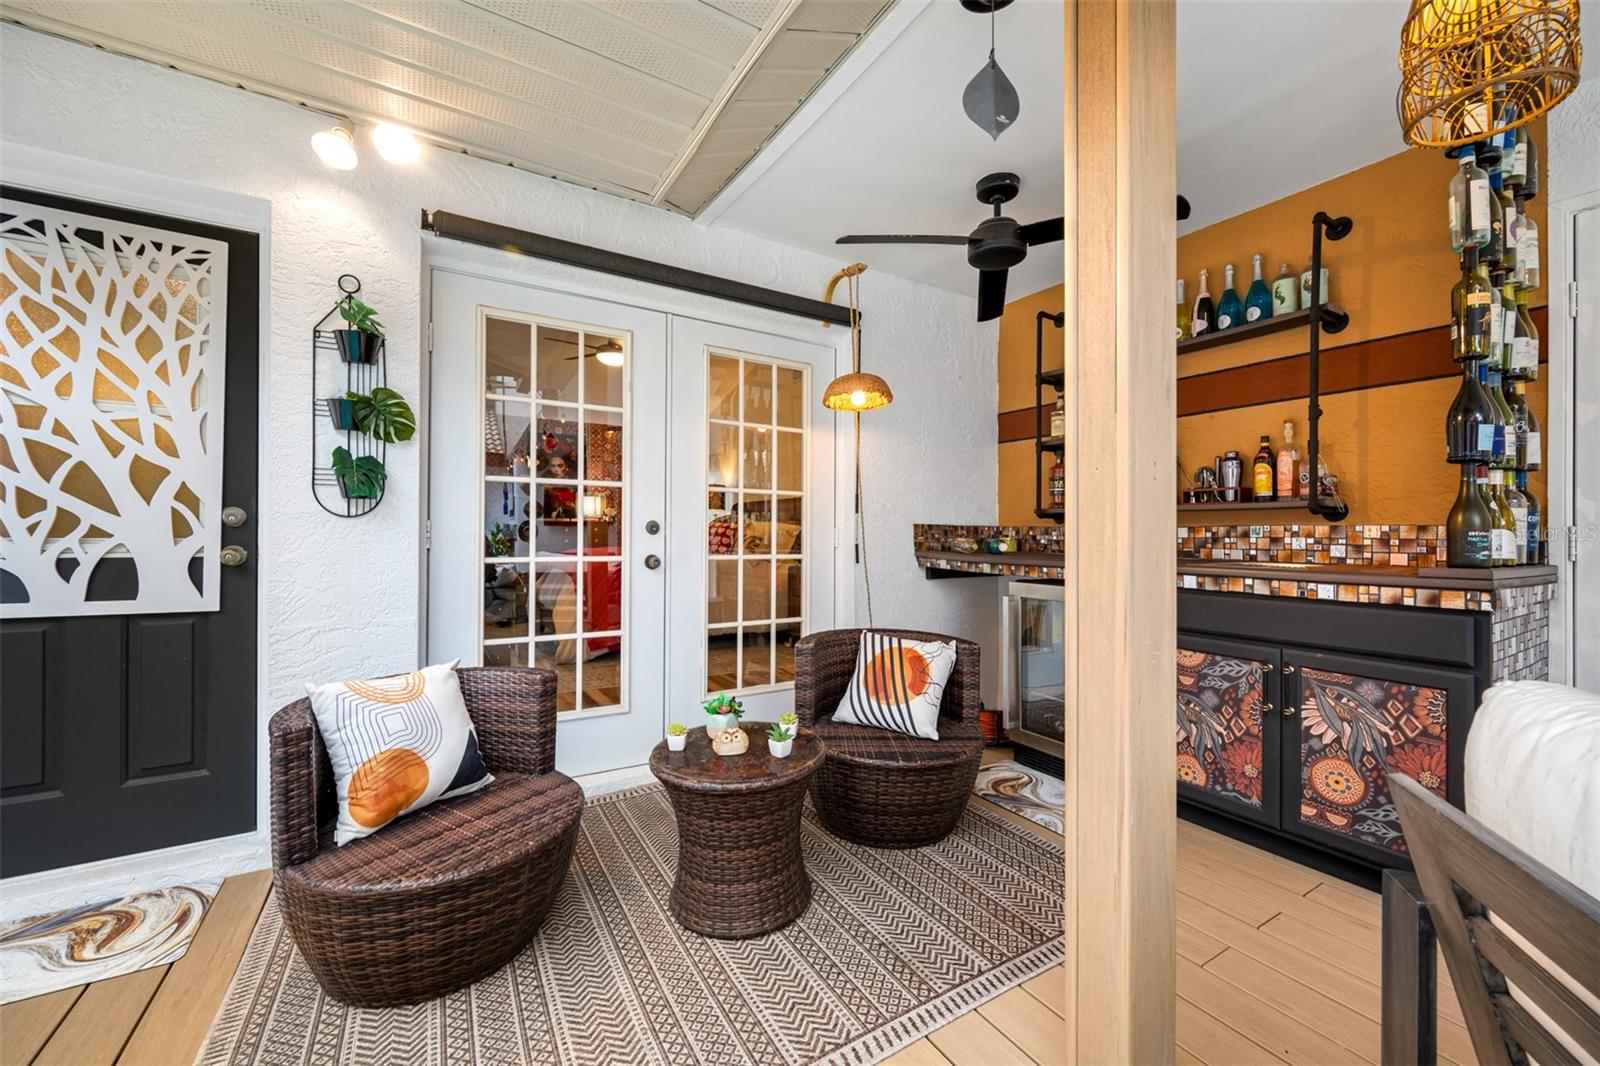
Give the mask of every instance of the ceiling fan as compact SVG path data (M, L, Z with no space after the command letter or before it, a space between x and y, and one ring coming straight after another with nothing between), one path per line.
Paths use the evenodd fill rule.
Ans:
M1063 218L1059 217L1023 225L1001 214L1001 205L1015 198L1020 190L1020 179L1016 174L1003 172L986 175L975 184L978 202L993 206L993 214L966 236L905 234L848 235L838 238L836 244L869 244L873 243L966 245L968 263L979 271L977 321L986 321L1000 317L1004 307L1008 269L1024 261L1029 247L1063 240Z

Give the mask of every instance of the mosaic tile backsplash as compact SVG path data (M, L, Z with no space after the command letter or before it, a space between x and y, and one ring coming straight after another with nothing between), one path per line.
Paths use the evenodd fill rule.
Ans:
M1269 525L1177 526L1177 550L1179 557L1269 563L1312 563L1332 565L1390 566L1445 566L1446 532L1444 525L1320 525Z

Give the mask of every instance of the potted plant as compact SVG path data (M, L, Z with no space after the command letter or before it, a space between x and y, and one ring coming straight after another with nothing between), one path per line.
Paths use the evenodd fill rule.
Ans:
M789 756L792 752L795 735L795 728L791 725L785 725L780 722L771 726L767 733L769 754L776 758L784 758Z
M375 362L379 346L384 337L383 327L377 318L375 309L352 295L339 303L337 311L350 328L333 330L341 359L347 363L369 364Z
M797 734L799 730L798 717L797 713L791 711L781 714L778 720L779 724L787 727L792 731Z
M710 700L704 706L708 736L737 725L744 712L744 708L739 700L722 692Z
M515 531L514 527L496 521L488 530L485 537L485 552L487 558L502 558L514 555L515 541Z
M356 429L356 422L353 403L348 397L336 397L325 400L331 420L335 429L341 431L350 431Z
M667 725L666 740L670 751L683 751L687 740L687 727L679 722L674 722Z
M342 494L348 499L378 499L381 495L386 481L387 473L381 461L372 455L355 457L343 446L334 448L332 456L332 469L338 480Z
M348 391L343 401L349 404L354 426L377 440L389 443L409 441L417 431L415 414L401 394L386 387L378 386L369 394Z

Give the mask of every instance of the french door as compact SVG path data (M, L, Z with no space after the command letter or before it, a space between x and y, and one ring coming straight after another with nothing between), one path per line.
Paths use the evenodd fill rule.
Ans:
M832 347L670 316L664 312L434 268L431 272L433 343L429 413L428 660L549 668L558 675L558 768L574 775L642 764L669 720L698 726L707 692L739 692L755 718L773 718L792 707L793 643L805 630L833 622L833 417L819 402L835 361Z

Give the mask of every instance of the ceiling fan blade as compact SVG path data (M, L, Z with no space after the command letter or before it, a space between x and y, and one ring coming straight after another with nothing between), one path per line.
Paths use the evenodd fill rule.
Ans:
M1004 309L1008 270L985 270L979 272L978 307L977 321L983 322L1000 317Z
M1064 240L1064 218L1058 217L1021 226L1018 230L1018 237L1030 246L1034 246Z
M1191 211L1190 203L1185 196L1177 195L1177 203L1176 208L1178 221L1185 221L1190 217Z
M880 243L964 245L968 243L968 236L908 234L869 234L865 235L847 235L837 239L836 244L857 244Z

